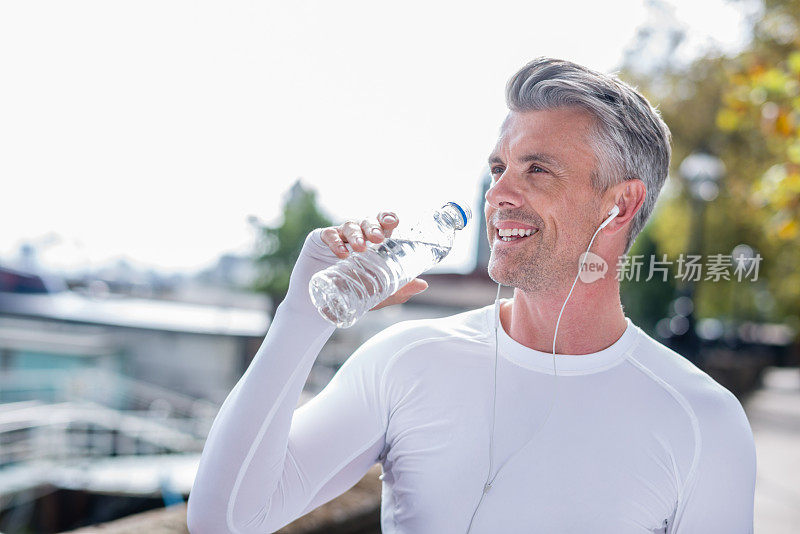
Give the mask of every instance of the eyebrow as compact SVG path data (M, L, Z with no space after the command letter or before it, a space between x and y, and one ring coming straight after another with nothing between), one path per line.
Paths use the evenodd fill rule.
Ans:
M540 162L547 165L551 165L557 167L562 167L561 163L554 157L544 153L531 153L522 156L519 160L522 163ZM504 163L502 159L496 154L492 154L488 159L488 164L491 165L499 163L500 164Z

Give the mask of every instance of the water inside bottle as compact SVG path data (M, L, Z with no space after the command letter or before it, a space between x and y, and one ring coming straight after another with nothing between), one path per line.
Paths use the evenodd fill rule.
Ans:
M400 262L408 273L420 273L426 271L442 260L449 252L451 247L443 247L439 244L420 241L415 241L407 239L388 239L377 245L376 251L390 261L400 260ZM411 278L405 280L406 284Z
M378 244L368 243L366 252L352 254L338 270L329 276L312 279L312 299L322 315L329 319L341 328L349 327L367 311L394 293L418 274L428 270L443 259L450 252L450 247L444 247L439 244L415 240L390 238ZM382 257L372 260L374 254Z

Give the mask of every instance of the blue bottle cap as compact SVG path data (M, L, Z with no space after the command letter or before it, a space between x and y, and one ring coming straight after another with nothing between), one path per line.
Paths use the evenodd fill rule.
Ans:
M462 217L464 227L466 227L468 220L467 214L465 212L460 205L455 202L447 202L457 208Z

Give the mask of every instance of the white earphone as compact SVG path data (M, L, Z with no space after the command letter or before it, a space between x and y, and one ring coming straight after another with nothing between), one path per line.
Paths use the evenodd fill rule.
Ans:
M604 220L601 224L598 229L598 231L603 228L608 224L619 214L620 208L615 204L612 209L608 212L608 218Z
M498 289L495 301L495 346L493 402L492 415L492 422L489 447L489 467L486 481L479 501L471 517L467 532L469 534L477 511L485 496L491 488L494 480L504 466L534 438L532 437L500 466L492 477L493 459L493 443L496 409L497 375L498 346L497 333L499 326L499 310L497 303L499 299L501 284L498 282ZM556 365L555 350L557 334L561 316L575 286L587 255L583 254L576 277L568 294L563 304L557 320L554 335L552 352L553 356L553 363L554 379L556 382L558 377ZM599 226L592 237L586 251L588 253L598 232L610 223L620 212L618 205L614 205L612 209L608 212L608 216ZM538 431L543 428L550 416L557 392L554 381L553 396L546 416Z

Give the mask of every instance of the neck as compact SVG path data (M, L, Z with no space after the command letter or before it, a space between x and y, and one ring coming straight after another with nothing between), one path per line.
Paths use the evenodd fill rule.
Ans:
M578 282L561 316L556 343L556 354L589 354L605 349L621 337L627 326L619 295L619 281L613 278L602 279L590 284ZM524 346L543 352L551 353L553 349L553 338L559 313L569 291L568 287L551 293L527 293L519 288L515 288L513 301L501 302L500 313L501 324L510 337Z

